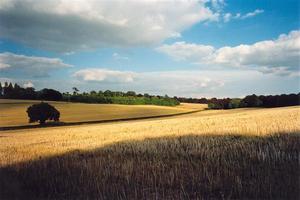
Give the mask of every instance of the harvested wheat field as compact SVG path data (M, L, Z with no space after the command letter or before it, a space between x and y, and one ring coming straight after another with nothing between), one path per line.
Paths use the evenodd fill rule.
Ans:
M224 111L213 111L209 110L170 118L99 124L26 130L6 131L0 132L1 194L2 199L12 198L45 199L72 199L76 198L91 199L207 199L211 198L224 199L295 199L299 196L299 192L300 112L300 106L268 109L240 109Z
M48 101L48 102L56 107L60 111L61 115L60 121L65 123L88 122L92 122L112 120L136 118L153 117L165 115L171 115L205 109L208 105L200 104L193 106L189 104L184 104L179 106L173 107L162 106L146 105L128 105L106 104L97 104L75 103ZM0 127L11 127L15 126L28 125L28 117L26 111L29 106L35 103L39 103L41 101L27 100L16 100L0 99Z

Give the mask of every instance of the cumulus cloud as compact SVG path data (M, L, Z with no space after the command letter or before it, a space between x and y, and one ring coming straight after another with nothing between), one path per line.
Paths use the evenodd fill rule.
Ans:
M232 14L230 13L225 13L223 19L224 17L224 22L229 22L231 20L232 16Z
M196 23L200 22L213 21L218 20L218 14L208 7L206 0L196 0L180 1L176 0L168 1L159 0L139 1L133 0L125 1L121 0L113 1L83 0L45 0L41 1L37 0L2 0L0 3L0 37L10 39L34 47L59 52L68 52L105 47L120 47L147 45L157 44L165 39L172 37L178 37L182 31Z
M120 83L126 83L133 82L134 78L136 77L136 73L132 72L122 71L117 71L105 69L91 68L90 69L86 69L80 70L74 73L73 76L79 79L79 80L97 82L101 82Z
M253 17L260 14L264 12L265 11L261 9L257 9L251 12L249 12L243 15L240 13L238 13L234 15L230 13L227 13L223 14L223 16L224 22L228 22L233 19L245 19Z
M260 9L256 9L255 11L247 13L247 14L241 16L237 15L242 19L244 19L248 18L253 17L264 12L264 10Z
M169 45L163 45L157 48L156 50L172 57L176 60L185 60L202 65L209 66L232 67L245 68L257 70L266 73L274 73L280 75L289 75L297 73L299 70L300 64L300 31L292 31L288 34L282 34L277 39L273 40L260 41L251 45L244 45L244 44L232 47L227 46L217 49L211 46L196 44L191 44L183 42L179 42Z
M34 84L30 81L29 81L23 84L24 89L25 88L35 87L34 86Z
M157 48L156 50L160 52L164 53L178 61L183 60L205 60L214 53L215 50L213 46L188 43L181 41L183 42L175 42L174 44L170 45L165 44Z
M5 82L13 82L14 80L10 78L4 77L0 77L0 82L3 86Z
M13 74L23 74L24 76L35 77L47 77L51 71L54 71L59 69L71 67L71 65L64 63L61 59L57 58L38 57L34 56L28 56L15 54L13 53L6 52L4 53L0 53L0 72L5 72Z
M221 11L222 10L226 3L225 4L225 0L211 0L211 4L213 9L217 11Z
M30 80L25 80L15 79L3 77L0 77L0 82L2 85L3 87L5 83L5 82L15 84L13 83L17 83L19 85L23 86L23 88L35 87L35 84ZM44 88L47 87L49 87L50 84L52 84L48 82L48 84L47 82L48 86L47 85ZM39 83L40 83L40 81L36 81ZM43 80L45 80L44 78Z
M95 68L90 69L80 70L72 74L79 82L77 87L84 87L88 84L88 89L94 88L97 90L102 89L125 90L134 90L138 92L145 92L154 94L185 95L206 94L224 86L225 82L223 77L218 76L216 72L212 72L200 71L171 71L149 72L139 72L117 71Z
M129 57L120 55L119 53L113 53L112 56L115 60L129 60Z
M139 74L139 78L136 84L144 87L151 91L148 93L154 93L158 91L162 94L164 93L174 95L197 96L206 94L223 87L225 83L224 79L220 77L216 77L214 72L200 71L166 71L162 72L148 72Z

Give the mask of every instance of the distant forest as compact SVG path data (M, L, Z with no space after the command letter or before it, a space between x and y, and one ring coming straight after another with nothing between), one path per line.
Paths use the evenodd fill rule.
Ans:
M0 98L11 99L45 100L54 101L80 102L85 103L121 104L132 105L155 105L174 106L179 105L180 102L208 104L208 107L212 109L231 109L245 107L278 107L300 105L300 93L296 94L268 95L249 95L244 98L225 98L221 99L213 98L209 99L205 98L195 98L175 97L171 98L166 95L164 96L144 94L138 94L133 91L124 92L107 90L105 91L92 91L88 93L86 92L81 93L76 87L73 87L73 93L61 93L55 90L46 88L36 92L35 89L31 87L27 88L23 88L16 84L6 82L3 86L0 82Z
M258 96L254 94L253 95L249 95L243 98L225 98L221 99L213 98L209 99L203 98L197 99L199 98L190 98L178 97L180 98L175 97L178 101L182 102L191 103L197 103L208 104L208 107L212 109L230 109L246 107L267 107L265 108L278 107L289 106L300 105L300 93L296 94L291 94L285 95L287 94L275 95L260 95Z

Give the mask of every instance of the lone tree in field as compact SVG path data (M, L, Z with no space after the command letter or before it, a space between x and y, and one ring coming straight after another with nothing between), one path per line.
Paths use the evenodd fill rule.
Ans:
M29 123L38 122L41 124L43 124L47 121L45 120L50 120L59 121L60 113L56 108L52 106L47 103L42 102L42 103L31 105L33 106L28 107L27 112L29 119Z

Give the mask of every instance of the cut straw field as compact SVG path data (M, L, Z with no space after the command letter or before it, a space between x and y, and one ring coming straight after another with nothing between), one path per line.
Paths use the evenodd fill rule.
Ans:
M40 129L9 131L0 131L0 189L1 198L18 198L22 197L44 199L72 199L76 198L91 199L202 199L216 198L221 199L295 199L299 197L299 190L300 114L300 106L268 109L241 109L222 111L208 110L192 114L162 119L153 119L137 121L62 127L55 127Z

